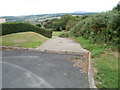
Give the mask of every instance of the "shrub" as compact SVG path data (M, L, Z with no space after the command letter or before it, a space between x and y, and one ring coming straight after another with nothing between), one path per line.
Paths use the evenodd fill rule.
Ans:
M41 27L41 24L37 23L39 24L35 24L35 26Z
M119 2L116 7L113 8L113 10L117 10L120 11L120 3L119 5L120 2Z
M102 44L106 43L107 44L118 45L119 36L118 33L119 35L120 25L120 11L114 10L115 11L103 12L105 13L100 13L93 15L90 16L84 19L83 19L80 21L70 30L71 32L75 37L82 36L87 39L89 39L94 43L104 43Z
M36 32L50 38L52 37L52 31L50 30L45 29L35 26L32 25L28 23L16 22L10 22L8 23L2 23L2 35L10 34L14 33L23 32L31 31Z
M79 23L77 22L81 19L78 17L72 16L68 21L66 24L65 28L67 31L71 29L69 28L71 28L77 23Z

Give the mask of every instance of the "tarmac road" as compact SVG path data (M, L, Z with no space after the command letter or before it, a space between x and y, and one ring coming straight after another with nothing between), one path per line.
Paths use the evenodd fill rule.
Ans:
M71 62L72 59L76 57L81 57L83 56L68 55L62 54L58 54L43 52L38 51L20 50L3 50L2 55L2 87L5 88L89 88L87 76L87 73L81 73L80 70L82 68L79 68L73 67L73 62Z

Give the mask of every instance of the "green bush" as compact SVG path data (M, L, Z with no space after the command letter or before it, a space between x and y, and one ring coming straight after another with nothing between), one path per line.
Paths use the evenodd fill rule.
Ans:
M120 4L116 4L118 5L112 9L114 10L116 10L120 11Z
M96 14L88 16L87 18L83 19L80 21L70 30L71 32L75 37L82 36L87 39L89 39L94 43L100 43L114 45L118 45L119 43L119 38L120 22L120 11L114 10L112 11L101 13Z
M35 26L32 25L28 23L16 22L10 22L8 23L2 23L2 35L12 34L13 33L24 32L31 31L36 32L50 38L52 37L52 31L50 30L45 29Z
M41 27L41 24L37 23L38 24L34 24L36 25L34 26Z
M62 18L55 18L44 22L44 27L48 29L52 29L54 31L59 31L66 30L67 31L72 27L79 21L80 17L78 16L74 16L67 14L62 16L60 17ZM82 19L82 18L81 17L81 19Z
M65 26L65 30L67 30L67 31L71 29L69 28L71 28L76 24L77 24L80 19L79 17L75 16L71 16L71 17L68 21Z

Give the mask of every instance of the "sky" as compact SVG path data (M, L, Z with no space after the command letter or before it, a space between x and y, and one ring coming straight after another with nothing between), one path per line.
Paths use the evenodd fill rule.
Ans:
M29 15L44 14L61 13L66 13L79 11L96 12L103 12L107 11L112 10L112 8L116 6L120 0L0 0L0 16L12 16Z

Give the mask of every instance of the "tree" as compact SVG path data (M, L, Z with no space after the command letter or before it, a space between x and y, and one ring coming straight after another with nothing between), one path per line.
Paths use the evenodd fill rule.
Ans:
M120 11L120 4L118 3L116 7L113 8L113 10L117 10Z
M41 24L34 24L36 25L34 26L41 27Z
M77 22L78 24L79 18L78 17L72 16L70 20L66 23L65 29L68 30L70 30Z
M65 14L67 15L63 15L60 20L60 25L62 30L65 30L65 27L67 23L70 19L72 16L73 15Z

